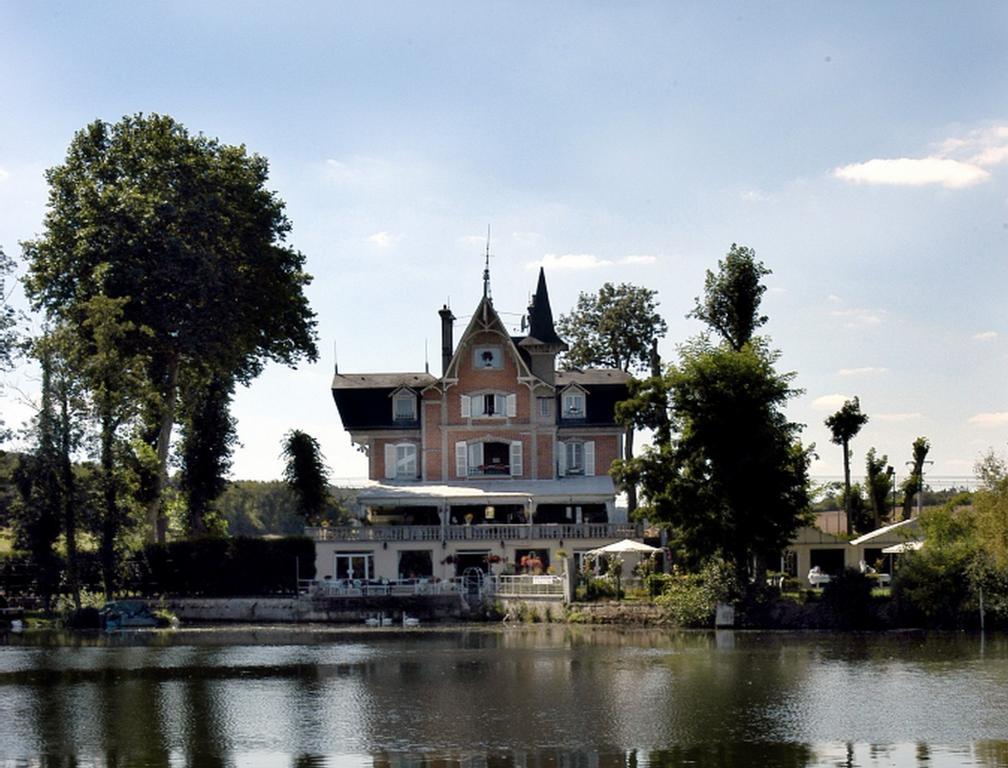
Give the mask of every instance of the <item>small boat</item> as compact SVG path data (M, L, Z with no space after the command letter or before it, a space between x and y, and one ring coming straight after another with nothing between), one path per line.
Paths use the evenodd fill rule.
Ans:
M153 614L145 601L134 599L126 599L107 602L100 612L101 624L104 629L111 630L131 628L149 628L161 626L163 621Z

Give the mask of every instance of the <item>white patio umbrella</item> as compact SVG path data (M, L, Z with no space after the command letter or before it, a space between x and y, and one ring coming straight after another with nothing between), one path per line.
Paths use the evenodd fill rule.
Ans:
M589 551L588 554L598 555L599 554L618 554L635 553L648 554L660 551L660 549L643 543L628 539L625 539L620 541L598 548Z

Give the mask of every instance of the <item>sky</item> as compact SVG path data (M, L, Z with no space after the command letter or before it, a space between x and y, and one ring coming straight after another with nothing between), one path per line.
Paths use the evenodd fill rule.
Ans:
M243 479L279 478L282 435L295 427L318 437L335 478L364 477L367 463L343 430L329 390L335 359L343 373L439 369L439 309L448 302L458 318L456 339L479 300L488 225L494 302L506 322L517 323L544 265L555 316L606 282L628 282L656 290L669 330L659 349L668 362L701 326L687 317L705 277L734 242L751 246L768 269L764 329L802 392L787 409L816 447L815 476L840 476L843 456L822 421L855 395L870 420L852 443L854 477L864 476L864 453L873 446L904 476L915 437L930 439L929 478L964 478L984 451L1008 448L1008 3L832 2L422 3L22 2L0 0L0 248L20 260L20 241L40 235L48 195L43 170L60 163L75 132L94 120L113 122L134 112L169 114L189 128L268 157L271 187L285 202L293 227L288 242L303 253L314 280L306 291L318 320L320 360L293 368L272 365L233 402L239 438L231 475ZM37 371L24 364L4 376L3 420L15 426L27 416L39 387Z

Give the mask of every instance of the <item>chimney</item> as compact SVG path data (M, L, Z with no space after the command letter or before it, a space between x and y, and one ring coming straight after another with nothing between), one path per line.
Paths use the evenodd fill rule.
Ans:
M453 322L456 319L446 304L438 312L441 319L442 355L442 375L445 375L453 355Z

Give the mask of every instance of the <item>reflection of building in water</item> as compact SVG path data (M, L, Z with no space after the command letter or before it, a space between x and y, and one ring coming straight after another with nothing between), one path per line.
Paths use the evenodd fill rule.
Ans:
M447 306L441 308L442 375L421 372L352 374L336 372L331 389L344 427L369 460L369 479L357 493L358 520L354 526L309 530L316 540L316 577L340 580L444 579L472 572L541 574L560 570L559 549L573 555L640 533L615 506L614 484L607 470L622 453L624 430L614 419L615 404L627 397L628 374L615 369L556 371L556 356L568 347L556 333L543 270L518 334L511 335L494 306L486 270L483 295L457 344L453 341L455 316Z

